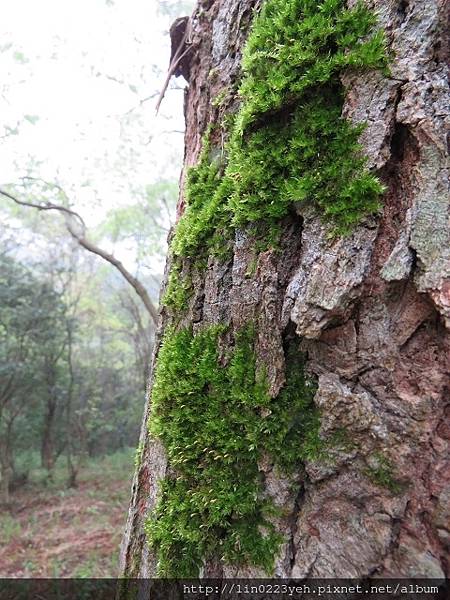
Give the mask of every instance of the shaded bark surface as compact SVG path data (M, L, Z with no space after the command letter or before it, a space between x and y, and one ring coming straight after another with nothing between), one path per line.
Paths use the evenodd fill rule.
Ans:
M312 209L300 208L283 222L282 251L256 254L252 237L244 230L237 231L232 259L224 264L211 257L206 273L193 281L195 292L182 324L196 327L223 322L238 328L251 318L257 325L256 358L267 366L271 394L277 395L285 380L284 340L295 332L308 356L308 369L318 377L319 386L315 401L322 414L321 432L326 436L345 429L352 443L334 453L332 463L308 462L297 478L300 492L293 494L289 481L282 479L270 463L259 465L265 480L265 492L284 512L277 525L286 538L276 563L276 577L449 576L450 470L449 443L450 268L448 170L448 49L446 39L448 3L444 0L372 0L395 56L389 78L376 73L345 76L347 94L344 115L355 122L369 123L361 139L371 164L387 187L382 215L365 220L349 237L331 240L318 215ZM235 86L239 72L241 53L257 0L200 0L192 21L192 49L189 66L190 80L185 100L186 132L185 169L197 161L205 128L236 108ZM147 577L155 575L155 557L145 543L143 525L156 500L158 481L166 474L167 462L162 444L146 435L151 404L147 406L142 433L143 457L134 479L129 515L121 553L122 572L130 576ZM255 568L206 563L203 576L264 576ZM380 485L371 477L381 453L390 462L397 490ZM162 309L154 359L169 316ZM224 90L230 91L219 108L210 101ZM182 193L177 211L182 215L184 204Z

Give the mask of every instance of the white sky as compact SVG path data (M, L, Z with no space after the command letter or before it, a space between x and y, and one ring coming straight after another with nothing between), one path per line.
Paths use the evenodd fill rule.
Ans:
M155 99L140 105L140 100L158 91L163 83L169 57L168 17L158 14L156 0L20 0L0 0L0 138L20 120L19 134L0 139L0 184L17 182L35 162L34 173L51 181L57 177L71 195L76 207L89 220L97 221L108 207L132 202L134 190L161 177L178 178L182 149L182 134L173 132L183 130L182 106L184 94L179 90L168 91L158 118L154 110ZM183 87L185 81L177 80L176 85ZM38 117L34 124L23 118L28 115L31 121Z

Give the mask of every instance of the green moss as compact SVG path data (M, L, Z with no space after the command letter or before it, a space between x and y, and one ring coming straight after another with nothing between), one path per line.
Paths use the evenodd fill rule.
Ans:
M179 225L171 250L178 256L193 256L201 249L219 249L232 235L233 227L255 222L267 222L269 227L287 214L295 202L306 202L316 206L324 218L333 222L336 233L346 233L365 216L378 210L383 188L379 181L368 169L358 141L364 126L354 126L341 117L344 97L341 75L348 70L386 69L387 61L384 33L375 30L376 16L361 2L349 10L344 0L266 0L260 14L255 20L244 51L242 67L243 74L240 88L241 106L235 118L227 147L227 157L213 157L207 132L199 164L190 171L187 186L188 207Z
M387 457L381 452L377 452L373 457L377 463L375 467L368 467L365 471L366 475L375 485L386 488L395 494L401 492L403 488L402 483L395 478L393 465Z
M226 88L220 91L217 95L211 102L212 106L217 107L218 107L222 106L225 102L228 95L228 89Z
M171 309L176 312L182 312L187 308L190 296L192 295L192 283L189 277L183 276L182 270L182 266L179 260L175 260L168 277L166 290L161 301L163 305Z
M258 256L254 256L251 260L245 274L246 277L249 278L253 277L256 273L258 264Z
M295 202L307 202L315 204L325 218L332 220L338 232L345 233L365 215L377 211L382 187L378 180L365 168L366 160L360 153L358 139L362 129L353 126L341 118L340 89L330 89L324 97L313 97L306 99L302 105L289 111L287 123L275 118L242 140L235 141L231 147L227 175L233 179L234 185L228 203L233 215L233 224L238 225L263 219L270 222L277 221L286 215Z
M242 68L244 75L240 90L243 103L237 121L238 131L243 134L251 124L269 114L301 101L313 92L318 98L323 99L330 84L338 83L342 72L349 69L385 69L387 64L384 34L380 31L375 31L376 17L361 0L352 8L347 8L346 0L266 0L260 13L255 20L243 54Z
M332 434L329 441L331 446L335 449L343 451L348 453L356 449L357 445L354 440L350 436L349 431L345 428L339 428Z
M158 359L152 396L153 410L150 431L164 443L173 473L162 484L158 506L145 527L149 543L157 552L160 576L196 577L204 559L214 556L228 563L246 563L261 566L270 574L281 539L269 519L275 508L261 496L262 486L257 460L270 453L277 465L288 471L298 468L304 459L318 456L320 443L319 433L319 416L313 404L315 385L304 375L302 355L293 351L289 358L288 379L285 388L276 399L269 398L265 376L257 371L253 345L254 334L250 326L235 335L233 351L226 358L220 356L220 339L226 328L214 325L194 335L189 329L167 331Z
M288 473L295 472L304 461L323 459L326 455L327 443L320 436L320 414L313 401L317 388L315 381L306 375L304 368L305 356L299 352L297 343L293 341L287 349L286 360L286 382L277 398L271 401L270 406L271 414L266 423L263 431L266 436L266 445L265 449L274 459L275 463Z
M139 467L142 461L143 454L144 450L144 442L140 441L138 446L135 451L134 458L134 465L136 469Z
M219 253L227 249L227 241L230 237L229 228L229 219L224 208L223 198L229 193L227 186L228 182L222 175L224 166L223 157L219 154L213 155L210 146L209 137L211 133L210 128L204 137L204 145L198 165L189 169L186 190L186 209L178 224L171 246L171 252L176 256L182 256L196 259L200 256L214 252Z

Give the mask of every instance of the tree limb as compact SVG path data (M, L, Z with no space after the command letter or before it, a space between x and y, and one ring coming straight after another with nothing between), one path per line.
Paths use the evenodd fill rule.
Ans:
M13 201L17 204L23 206L35 208L38 210L57 210L73 217L79 220L83 227L86 228L84 221L81 216L77 213L68 208L48 202L42 204L38 204L26 201L20 200L8 192L4 190L0 189L0 194L8 198Z
M158 112L172 77L175 74L183 59L191 50L191 22L189 18L183 18L178 21L184 21L185 28L180 41L177 45L176 50L172 54L166 78L156 104L156 114ZM172 36L172 32L176 30L171 27L171 38ZM178 20L173 24L176 25Z
M48 202L41 204L20 200L5 190L0 189L0 194L22 206L34 208L38 210L56 210L65 214L66 220L66 227L71 236L82 247L88 251L99 256L118 270L124 278L132 287L141 300L155 325L157 324L158 316L158 312L147 291L141 282L129 272L119 260L113 255L105 251L90 241L86 237L86 226L84 221L80 215L74 211L68 208ZM82 226L81 232L77 231L70 219L72 218L77 220Z
M158 318L158 312L155 306L151 300L145 288L139 280L131 274L115 256L106 252L76 232L73 228L69 221L66 225L69 232L72 236L79 244L81 246L90 252L96 254L115 267L132 287L140 298L149 314L152 320L156 325Z

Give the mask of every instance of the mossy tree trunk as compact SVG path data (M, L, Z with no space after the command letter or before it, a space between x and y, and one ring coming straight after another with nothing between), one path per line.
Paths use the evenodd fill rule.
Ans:
M356 59L299 89L318 60L303 68L300 59L292 61L293 75L277 66L277 48L295 43L276 31L262 67L251 51L271 38L260 33L274 21L278 6L295 13L286 23L298 25L327 1L266 0L269 7L250 45L242 76L241 54L263 3L258 0L200 0L191 22L191 49L181 70L190 77L185 101L186 127L185 167L178 211L182 234L175 234L169 259L154 359L153 394L147 406L121 558L123 574L136 578L158 574L218 576L347 577L393 576L440 577L449 573L450 511L448 392L450 337L450 268L448 216L448 92L445 0L370 0L368 6L384 34L391 62L386 70L380 57ZM341 119L336 119L336 101L346 122L366 125L360 136L362 151L356 150ZM262 87L260 99L252 97L252 68L262 80L280 74L279 85ZM224 452L237 430L249 448L236 445L235 457ZM237 482L230 494L214 480L213 459L220 480ZM330 148L338 136L346 144L337 161ZM188 167L201 163L203 167L186 184ZM255 481L247 491L239 476L240 470ZM336 34L332 50L352 43ZM301 170L284 158L294 148ZM264 159L265 145L282 150ZM261 182L260 163L272 182ZM253 527L256 546L246 546ZM317 110L317 123L310 123L311 110ZM314 142L314 157L305 155ZM236 113L238 125L227 125ZM210 420L215 406L216 429ZM347 4L343 1L335 26ZM206 532L195 540L195 529Z

